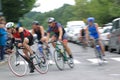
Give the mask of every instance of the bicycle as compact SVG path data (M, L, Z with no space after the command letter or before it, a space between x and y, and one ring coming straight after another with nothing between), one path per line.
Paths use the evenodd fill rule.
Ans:
M103 55L101 49L100 45L99 44L99 39L93 39L94 45L95 54L98 61L98 64L101 65L104 63Z
M82 38L81 41L81 45L83 49L87 49L86 37L84 36L82 37L80 38Z
M14 45L15 49L15 53L10 54L9 58L8 59L8 65L13 74L19 77L21 77L25 75L26 75L28 68L28 60L24 55L23 53L18 50L23 49L25 48L23 47L18 47L17 45L19 41L15 41ZM29 60L34 64L34 66L37 72L42 73L40 74L44 74L48 72L48 64L45 58L45 56L44 56L39 52L35 51L37 52L33 55L35 55L32 60L33 61ZM45 68L43 71L42 68Z
M64 64L68 63L66 64L68 64L70 68L74 68L74 63L72 63L71 64L70 59L66 53L66 51L63 45L60 41L54 41L56 44L54 54L54 58L56 65L59 70L63 70L64 68Z
M49 69L49 65L47 60L46 55L43 50L44 50L42 46L40 41L36 42L37 44L37 49L35 53L36 53L36 55L33 59L33 63L36 69L39 73L43 74L47 73Z

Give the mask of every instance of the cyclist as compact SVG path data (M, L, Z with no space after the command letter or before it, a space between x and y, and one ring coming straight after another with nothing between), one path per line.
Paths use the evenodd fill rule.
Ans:
M86 29L86 38L87 40L91 38L94 39L99 39L99 44L101 48L103 56L105 56L105 52L104 54L105 50L104 52L104 47L100 39L100 34L98 28L98 24L96 24L94 23L95 19L92 17L90 17L87 19L88 25Z
M67 44L67 38L66 33L64 29L61 24L55 21L55 18L51 17L48 19L48 24L49 26L47 32L47 42L49 39L51 31L52 32L54 32L54 34L51 39L53 41L58 40L62 41L63 45L67 52L70 58L70 62L73 63L73 57L70 49ZM55 47L55 43L53 43L53 47Z
M14 23L12 22L8 22L6 25L7 31L12 34L12 42L13 44L15 40L19 40L21 42L18 43L18 47L24 46L22 47L24 47L23 51L25 55L25 59L29 64L30 69L30 73L33 73L35 68L34 68L33 64L30 60L30 58L34 57L34 53L31 49L30 47L33 43L33 37L31 33L27 30L22 27L16 27ZM29 56L28 52L29 52L31 56Z
M41 41L44 41L45 39L44 35L45 37L45 35L43 26L40 25L38 21L33 21L32 26L32 35L37 34L37 39Z
M80 41L84 44L86 44L85 33L86 32L84 28L82 26L82 29L80 31Z

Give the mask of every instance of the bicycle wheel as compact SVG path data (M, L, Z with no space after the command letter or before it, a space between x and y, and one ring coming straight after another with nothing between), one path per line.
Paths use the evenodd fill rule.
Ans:
M54 58L56 65L59 70L63 70L64 68L64 62L63 55L59 52L56 50L54 52Z
M40 53L36 53L34 58L33 59L33 63L35 67L35 68L39 73L43 74L47 73L49 68L48 63L44 55Z
M20 77L24 76L27 72L28 66L27 62L24 60L24 58L17 53L13 53L9 56L8 61L8 63L9 67L13 74L19 77Z
M98 60L98 64L101 65L103 64L103 59L102 52L101 51L96 49L95 52L96 56Z

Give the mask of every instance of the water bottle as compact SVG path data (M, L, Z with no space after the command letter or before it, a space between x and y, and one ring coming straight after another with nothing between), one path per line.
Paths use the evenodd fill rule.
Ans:
M100 46L98 45L96 45L96 48L99 52L100 50Z
M42 52L43 54L43 49L41 44L38 44L38 48L41 54Z

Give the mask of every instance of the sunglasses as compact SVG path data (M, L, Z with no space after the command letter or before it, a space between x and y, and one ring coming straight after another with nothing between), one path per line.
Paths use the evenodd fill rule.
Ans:
M48 22L48 24L51 24L53 22Z

